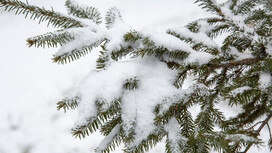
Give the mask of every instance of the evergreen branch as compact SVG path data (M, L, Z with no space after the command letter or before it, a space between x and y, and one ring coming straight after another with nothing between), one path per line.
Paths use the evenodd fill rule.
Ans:
M200 6L204 9L208 9L206 10L214 13L215 13L220 16L223 16L221 9L217 3L215 2L217 1L211 0L196 0L195 3L199 3L199 7Z
M226 133L219 131L221 132L212 132L212 134L206 134L207 140L212 149L214 150L221 153L221 152L224 153L230 153L231 151L229 143L232 140L228 140L225 138L229 135L228 134L224 134Z
M172 147L171 142L169 139L166 139L165 146L165 153L176 153L172 151L173 147L172 149L171 145Z
M131 54L133 54L134 50L131 46L125 46L127 47L120 46L122 47L118 50L116 50L112 51L111 56L111 57L113 60L118 61L118 60L123 58Z
M122 140L121 133L120 135L121 131L121 128L119 124L115 126L111 131L102 141L99 145L99 147L95 149L95 152L98 153L109 153L110 151L114 151L116 147L120 145Z
M217 47L204 44L204 43L194 39L194 38L182 35L179 34L173 31L169 30L168 29L167 33L174 36L187 43L192 44L192 49L196 50L197 51L202 51L215 55L219 54L219 48L217 48Z
M209 153L210 148L209 147L209 143L208 143L206 135L204 135L205 133L200 132L196 134L191 136L190 138L189 136L188 142L187 142L190 147L190 152L195 153Z
M111 7L107 13L106 12L106 17L105 19L106 23L105 23L107 28L109 29L115 24L118 22L121 22L122 20L121 14L119 10L115 7L112 8Z
M68 53L63 54L59 56L54 56L52 59L54 63L57 63L66 64L68 59L68 62L70 62L80 58L80 57L84 56L90 52L92 50L93 46L92 45L90 46L86 46L82 48L80 49L82 50L75 49L71 51Z
M226 38L225 39L223 43L223 46L220 48L224 51L225 51L231 46L235 47L239 52L243 52L247 49L250 48L252 41L252 40L247 37L248 36L242 35L239 33L235 32L233 33Z
M124 35L124 40L127 42L135 43L137 41L143 39L143 37L139 32L135 31L132 31L128 32L128 33Z
M206 19L205 19L207 23L212 24L210 25L215 25L220 24L225 22L225 19L223 18L213 17L215 18L210 17Z
M97 41L91 44L78 47L79 48L75 48L67 52L63 53L59 53L55 54L53 58L52 59L54 63L57 63L66 64L68 60L68 62L69 62L79 59L79 58L84 56L90 52L91 52L92 49L99 46L104 40L101 40Z
M256 132L256 136L259 136L260 133L264 127L269 121L272 117L272 113L268 114L268 115L261 125L260 126L256 131L255 134ZM243 152L243 153L247 153L253 144L254 143L250 143L245 149Z
M190 93L186 93L184 97L171 105L168 110L161 110L162 107L163 109L163 103L160 105L156 106L155 110L153 111L157 114L154 120L154 124L157 125L163 125L169 122L167 121L174 116L175 116L177 120L181 126L181 132L183 136L189 137L189 135L188 134L192 132L194 128L193 129L194 125L193 120L191 114L188 110L192 105L196 103L195 101L198 101L197 96L200 92L201 94L201 90L205 90L206 92L206 89L202 89L201 87L195 87Z
M6 11L10 11L14 10L16 11L15 14L21 14L25 15L25 19L28 15L30 15L30 19L37 20L39 20L39 23L47 21L48 23L48 25L52 25L54 27L60 28L58 27L65 28L78 27L82 27L84 26L81 22L62 14L54 11L55 10L46 10L45 8L41 8L36 6L30 5L17 0L0 0L0 7L4 7Z
M113 128L119 124L121 124L122 121L121 116L120 114L113 116L111 119L106 122L101 126L100 131L104 136L108 135L112 130Z
M150 46L148 45L143 48L141 48L132 53L136 57L141 56L139 57L150 56L154 55L156 57L161 58L168 61L172 59L182 60L189 56L189 53L185 52L187 51L179 50L173 50L171 51L163 46Z
M260 95L257 95L250 103L246 104L243 105L243 112L239 113L236 117L229 120L229 124L230 123L235 126L233 127L241 128L246 125L248 124L252 124L255 120L259 118L266 113L265 106L265 100L261 99ZM264 104L256 104L260 101L264 102Z
M81 97L77 96L76 97L72 99L69 98L65 98L58 102L57 105L57 110L63 109L66 114L66 110L73 109L75 109L77 107L80 100L80 98Z
M152 36L148 37L136 31L131 31L125 34L119 49L107 51L107 47L109 40L105 38L106 33L101 35L88 28L70 33L69 29L49 33L31 38L27 40L29 46L44 47L56 47L61 44L62 48L54 57L54 62L63 63L77 59L86 54L95 47L101 45L102 50L97 62L97 69L104 70L111 64L112 60L118 61L127 56L131 58L149 56L167 64L169 69L179 72L174 83L175 88L181 89L188 74L192 74L195 80L193 85L187 90L181 90L180 95L168 97L157 103L154 111L155 115L154 124L156 130L152 131L147 137L138 139L137 125L138 119L123 123L123 108L119 99L110 103L100 100L95 101L97 114L88 118L86 122L71 129L74 137L84 138L98 129L106 137L95 151L101 153L107 153L114 150L122 141L125 145L125 152L140 153L147 151L158 143L166 136L166 152L198 152L207 153L213 150L220 152L237 152L243 149L245 153L254 145L260 144L258 137L264 126L268 126L270 137L268 145L272 151L272 141L269 121L272 117L270 100L271 84L266 87L262 87L263 77L271 78L272 64L271 60L272 10L266 6L260 6L266 4L272 6L270 0L244 0L240 2L236 0L230 0L220 6L215 0L195 0L201 7L217 15L217 17L207 18L195 21L185 26L190 30L178 31L166 31L171 35L190 45L194 53L201 52L211 53L215 57L206 64L200 65L189 64L184 62L191 52L184 50L175 50L163 45L159 45L152 40ZM40 22L48 21L48 25L63 28L81 27L85 26L79 18L89 19L98 24L102 22L100 14L95 7L82 6L71 0L65 1L69 14L76 16L75 18L64 15L53 10L48 10L15 0L0 0L0 6L9 11L15 10L17 14L22 14ZM227 121L223 113L214 106L221 101L227 101L230 106L241 105L242 112ZM118 22L123 22L119 10L112 7L106 14L106 28L119 28ZM57 109L67 110L76 108L81 100L79 96L72 98L65 98L57 103ZM140 83L136 76L121 82L123 86L122 90L138 90ZM224 39L221 49L212 39L226 32L230 34ZM173 132L171 128L162 128L173 116L176 120L177 130ZM201 110L194 120L189 109L194 105L200 105ZM170 133L179 137L184 137L186 142L179 139L171 140ZM249 50L251 56L239 58ZM242 91L238 88L248 86L249 90ZM219 128L219 132L213 132L216 124ZM246 15L245 18L239 18L235 15ZM264 121L257 122L259 118L264 116ZM127 131L123 131L127 126L131 127ZM85 30L91 30L93 35ZM262 72L268 73L263 76Z
M79 4L73 0L66 0L65 6L68 8L68 14L74 15L75 16L81 18L89 19L93 21L97 24L98 24L102 23L101 18L101 14L102 13L98 12L97 8L93 7L85 6L83 6Z
M190 137L192 133L194 133L195 126L193 118L190 112L191 111L189 111L185 108L183 108L183 112L180 112L180 114L177 114L176 117L179 124L180 126L181 124L181 134L187 138L189 138ZM181 110L180 108L179 110Z
M104 114L100 114L99 117L89 119L87 124L85 125L77 126L70 131L72 131L72 135L76 138L78 137L79 139L84 138L87 136L89 136L89 133L93 133L93 132L97 131L97 130L102 124L103 123L102 120L107 120L108 118L108 116Z
M178 153L182 152L186 149L184 145L185 144L187 143L185 142L184 142L181 140L174 140L178 142L174 142L174 141L169 139L169 137L168 135L166 140L165 147L165 153Z
M65 31L61 30L54 32L50 32L46 34L33 37L26 40L28 44L29 47L32 47L33 45L38 48L38 47L42 47L45 48L46 46L49 47L57 47L58 43L61 46L66 43L69 42L75 38L72 35Z
M176 61L172 61L160 60L165 63L166 63L169 68L173 70L178 70L180 68L180 64ZM175 84L174 82L174 86L176 86L178 89L179 87L175 85Z
M186 69L180 72L179 73L176 80L175 79L174 85L176 88L181 89L185 80L187 77L187 71L189 70Z
M272 11L271 6L272 8L272 2L269 0L264 0L265 5L263 5L267 8L265 9Z
M100 70L104 69L105 70L107 66L107 62L109 61L109 56L107 52L105 51L100 51L100 53L99 57L96 61L96 69Z
M138 89L138 85L139 79L138 81L137 77L132 78L128 79L127 79L124 85L123 84L123 88L129 90L133 90Z
M214 38L215 38L223 33L230 32L233 30L231 26L227 24L220 24L222 25L218 25L213 28L208 34L209 37Z
M246 91L242 92L244 93L240 93L236 95L231 95L227 97L226 95L226 98L229 99L229 104L231 105L235 104L236 105L241 104L239 105L244 105L249 103L255 99L259 93L257 90L248 90ZM236 89L239 87L234 87L234 89Z
M118 115L120 112L120 101L121 100L117 99L110 105L110 107L105 110L100 108L100 106L101 108L103 103L97 103L97 104L100 109L97 116L88 119L87 124L82 125L78 125L74 128L72 129L72 133L75 138L79 137L80 139L82 138L86 138L84 137L89 136L89 133L92 133L96 131L106 122L112 118L112 116ZM97 102L99 102L98 100ZM112 128L114 128L113 126Z
M215 132L203 134L207 140L211 147L213 147L213 149L219 152L227 152L225 153L234 152L238 152L239 149L240 151L241 145L245 146L247 144L253 143L257 144L261 143L259 139L257 139L250 135L246 134L241 131L235 131L235 133L229 132L230 131L225 132L221 132ZM234 144L236 145L233 145ZM236 147L233 147L234 146Z
M237 4L239 0L231 0L229 1L230 3L229 9L232 10L234 9Z
M259 9L251 11L251 14L246 18L245 23L249 25L250 23L254 25L259 23L256 22L263 20L268 21L268 23L270 18L271 20L271 14L267 13L265 10L261 9Z
M197 117L195 121L195 123L199 129L200 131L209 133L212 132L214 126L214 122L212 118L212 111L210 107L204 105L205 109L203 107L201 111L197 116Z
M236 14L245 14L251 11L252 11L252 9L262 0L249 0L245 1L241 4L235 7L237 8L235 11Z
M194 21L192 22L187 25L186 24L186 28L188 28L191 32L196 33L198 33L201 27L198 22L199 21Z
M261 61L262 59L258 57L254 57L256 58L251 58L240 60L227 63L219 64L208 64L212 70L220 68L231 68L243 65L252 65L257 63Z
M157 144L157 143L161 141L166 134L165 131L164 131L160 129L157 129L155 130L147 136L148 137L139 144L140 145L134 146L126 146L126 149L123 151L126 153L145 153L143 152L148 151Z
M114 57L112 58L115 59L131 54L134 56L132 57L136 57L138 56L143 57L146 55L151 56L153 55L160 58L161 57L173 59L183 60L184 59L190 54L185 51L179 50L170 50L167 48L163 46L156 46L154 42L148 37L143 37L140 33L134 31L127 33L124 37L124 38L126 42L135 43L136 41L140 41L143 43L144 47L139 49L135 51L133 51L131 46L126 47L128 48L123 48L119 51L117 52L113 52Z

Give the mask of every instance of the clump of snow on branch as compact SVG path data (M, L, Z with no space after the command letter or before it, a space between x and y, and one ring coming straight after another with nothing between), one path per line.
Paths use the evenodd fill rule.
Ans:
M104 149L105 150L108 146L109 145L110 145L116 136L120 131L120 126L119 124L115 126L112 130L101 142L96 150L96 153L102 153Z
M260 74L259 83L258 81L260 88L264 89L271 85L272 78L270 73L266 72L261 72Z
M164 127L164 129L167 131L168 135L167 137L171 146L170 145L171 151L171 152L176 153L182 152L180 151L185 148L185 143L186 145L187 138L185 138L181 135L180 131L180 127L177 121L173 116L169 121L168 124L167 123Z
M235 96L239 94L241 94L246 91L249 90L253 89L252 88L248 86L242 86L244 87L237 88L231 91L231 95Z

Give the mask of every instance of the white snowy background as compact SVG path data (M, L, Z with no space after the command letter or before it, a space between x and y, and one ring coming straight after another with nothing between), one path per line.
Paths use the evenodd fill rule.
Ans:
M47 27L45 23L40 25L22 16L15 16L13 12L8 13L0 9L0 153L92 153L99 143L103 138L98 132L82 140L76 139L70 134L70 130L73 126L76 115L76 111L69 111L65 114L61 111L56 111L56 102L62 98L65 92L80 82L80 81L90 70L95 68L95 60L97 56L94 52L74 62L64 65L59 65L51 62L52 55L58 49L47 49L28 48L26 44L26 38L52 31L55 29L51 27ZM78 2L97 7L104 14L111 7L115 6L121 10L124 21L135 29L164 31L169 28L181 27L187 23L201 17L208 15L190 0L81 0ZM29 3L47 8L53 6L55 10L65 13L66 11L64 6L65 0L28 0ZM149 152L151 153L164 153L164 144L161 143ZM260 149L254 148L251 153L255 152L268 153L268 149L265 147ZM121 147L114 152L122 152ZM265 131L262 136L268 137Z

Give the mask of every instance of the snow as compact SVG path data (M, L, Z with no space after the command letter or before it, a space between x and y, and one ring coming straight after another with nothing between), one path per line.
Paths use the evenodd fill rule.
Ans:
M174 153L178 153L181 152L181 149L184 149L187 139L182 136L180 132L180 128L178 123L176 119L173 117L169 120L168 124L165 125L164 128L167 132L168 133L168 137L167 137L169 140L170 141L172 150L170 150Z
M122 21L119 21L112 25L110 29L108 31L108 36L107 38L111 41L107 44L106 49L110 52L116 50L121 49L121 46L127 46L126 42L125 44L124 41L124 35L132 30L132 28L128 25Z
M271 85L272 78L270 73L266 72L261 72L260 75L259 81L258 82L261 89L264 89Z
M249 37L253 37L252 38L254 41L254 36L255 34L256 35L254 31L254 28L250 26L245 26L245 21L246 19L249 15L249 13L247 14L240 15L242 14L234 15L234 13L229 9L227 8L229 8L229 4L227 2L224 7L221 7L222 12L225 16L225 18L233 22L238 28L244 30L242 31L246 31L243 33ZM250 34L248 33L253 34L253 36L249 35ZM255 40L257 40L256 37Z
M254 58L254 57L249 50L247 50L243 53L239 52L236 48L232 47L229 48L231 48L230 53L232 55L234 55L235 59L235 60L239 61L240 60L252 58Z
M112 142L113 139L114 141L114 138L118 133L120 130L120 126L119 124L115 126L112 130L101 142L98 147L96 151L98 153L102 153L102 151L106 149L108 145Z
M155 106L162 102L165 97L170 97L180 91L172 85L177 74L176 72L167 68L166 64L162 63L158 61L151 61L147 59L143 64L142 62L138 70L139 71L138 76L139 80L139 88L134 91L128 91L125 95L124 93L122 118L124 123L128 123L132 120L136 119L136 128L135 133L136 133L134 142L131 146L136 145L146 138L154 129L155 127L153 123L155 117L154 110ZM132 117L130 114L131 111L136 112ZM129 132L129 129L125 129L125 131Z
M95 100L99 98L103 98L107 104L109 106L112 101L122 96L122 118L124 125L129 125L124 130L128 135L133 122L137 122L136 127L135 145L143 140L149 133L153 131L155 127L153 124L155 116L153 111L156 105L160 104L165 97L170 97L173 95L177 95L180 91L172 85L176 77L177 72L168 68L166 64L161 62L155 58L149 57L142 58L144 59L139 58L129 61L121 61L112 63L108 69L103 71L93 71L80 83L78 92L83 100L79 104L79 117L76 124L85 124L87 119L95 116ZM139 81L138 89L134 90L124 90L123 85L127 79L137 77Z
M230 94L234 96L239 95L237 94L242 94L244 92L248 90L251 90L252 88L248 86L245 86L237 88L233 90L232 90Z
M194 33L187 29L188 28L181 27L179 28L173 28L169 29L169 30L173 31L178 34L186 38L192 38L192 40L194 40L198 42L202 43L209 46L210 47L220 48L218 47L220 46L209 37L207 35L204 31L204 33Z
M176 50L188 52L189 54L189 56L183 61L185 62L198 64L200 65L205 64L211 60L214 56L209 53L203 52L199 52L192 49L190 45L182 41L178 38L164 32L146 31L142 31L143 35L149 38L153 41L154 41L155 45L158 46L164 47L170 50L171 51L176 51ZM209 44L211 44L210 42Z
M63 45L62 46L59 50L54 56L59 56L65 54L71 54L71 52L75 50L84 48L90 46L98 46L105 38L105 36L103 32L94 32L93 33L92 28L88 27L86 28L77 28L67 31L67 32L72 34L73 36L74 34L74 40L71 41Z
M192 51L191 46L186 43L182 41L178 38L166 33L167 32L150 31L142 31L143 35L149 38L154 42L156 46L162 46L169 49L171 51L179 50L183 51L188 52Z
M192 51L192 53L191 51L189 55L185 60L186 62L191 63L195 63L200 65L205 64L207 64L214 56L208 53L204 52L202 52Z

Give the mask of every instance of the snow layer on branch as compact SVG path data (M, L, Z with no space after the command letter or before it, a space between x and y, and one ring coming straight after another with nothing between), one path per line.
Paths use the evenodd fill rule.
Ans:
M113 7L109 9L106 15L106 19L105 17L106 22L106 24L105 22L107 28L109 29L113 27L111 26L114 26L116 23L123 22L120 11L115 7Z
M242 14L244 15L236 14L234 15L232 11L228 8L230 8L230 4L226 3L225 5L221 7L221 10L223 14L224 14L226 19L231 20L235 25L241 29L243 29L245 34L248 33L254 33L254 28L251 27L246 25L245 22L245 21L249 16L249 14ZM249 36L251 35L246 35Z
M189 55L185 60L185 62L191 63L195 63L200 65L208 63L213 57L214 59L214 56L208 53L204 52L191 51Z
M143 59L137 58L130 61L120 61L112 63L108 69L103 71L92 71L80 84L78 92L81 96L82 100L79 104L79 117L76 124L86 124L86 119L94 117L96 114L95 107L95 100L103 97L103 99L109 106L114 99L122 97L122 115L123 125L127 125L124 129L128 135L130 130L135 125L135 140L132 146L135 146L143 140L155 129L154 120L155 116L154 112L155 106L161 103L165 97L171 97L181 92L182 91L177 89L172 85L177 75L177 72L168 68L166 64L161 62L157 59L152 57L144 57ZM138 89L132 90L124 90L123 85L127 79L133 78L136 76L139 81Z
M192 49L190 45L182 41L178 38L169 34L160 32L157 32L143 31L143 35L144 35L150 38L154 42L156 46L162 46L170 50L170 51L174 51L178 50L188 52L189 54L189 55L185 60L185 62L191 63L195 63L200 65L208 63L214 56L209 53L203 52L199 52Z
M253 89L252 88L248 86L242 86L244 87L240 87L235 89L231 91L231 95L236 96L237 94L241 94L246 91L249 90Z
M86 123L86 118L94 117L96 115L96 111L93 109L96 109L95 102L97 100L103 98L103 100L108 106L112 103L111 102L120 97L121 97L122 93L123 85L126 79L131 78L132 78L137 75L136 74L137 63L133 61L125 62L127 61L122 61L118 62L115 62L111 64L111 65L107 70L103 71L98 71L94 70L90 72L80 84L78 88L78 94L82 96L81 97L82 100L79 105L79 115L78 121L77 119L78 124L82 124ZM89 110L88 114L83 112L88 112ZM87 107L91 107L92 108L87 108Z
M229 139L235 142L241 141L250 142L254 142L258 141L256 138L242 134L233 134L231 135L226 135L226 139Z
M264 46L267 48L266 51L269 55L272 55L272 40L269 40L267 44Z
M166 33L167 32L150 31L142 31L143 35L150 38L152 40L153 40L156 46L162 46L170 50L179 50L187 52L191 52L192 50L190 46L186 43L182 41L178 38Z
M169 30L173 31L178 34L186 38L192 38L192 40L197 42L202 43L205 45L209 46L210 47L220 48L218 44L215 42L209 37L208 37L206 33L194 33L187 29L187 28L181 27L183 28L172 28Z
M247 51L243 53L239 52L236 48L232 47L230 47L231 51L230 49L230 54L235 56L235 60L238 60L236 61L250 58L254 58L254 57L251 53L250 51Z
M172 85L175 79L177 74L177 72L169 69L165 63L163 63L156 59L151 57L146 57L140 61L139 60L137 71L137 77L139 80L139 88L133 91L132 90L124 92L122 104L122 118L124 125L129 125L123 128L128 135L130 130L135 125L135 139L131 146L136 146L148 136L151 132L155 130L154 120L155 116L154 112L155 106L161 103L165 97L170 97L182 91L177 89ZM130 124L134 122L137 124Z
M111 27L108 31L108 37L106 37L110 40L107 45L106 48L108 51L119 50L123 45L123 47L127 45L127 44L124 40L124 35L132 30L133 29L121 20L117 20Z
M54 56L59 56L65 54L70 54L70 52L76 49L78 49L88 46L98 45L96 44L100 42L106 37L105 32L102 31L102 29L95 29L100 31L94 31L93 27L87 27L85 28L78 28L72 29L68 31L69 33L75 36L75 39L63 45L59 50Z
M169 121L168 124L165 125L164 128L168 134L168 137L167 137L170 142L171 152L174 153L180 153L182 148L183 150L184 148L179 147L182 146L186 144L187 139L182 136L180 132L180 127L177 121L173 116Z
M115 126L112 130L102 141L99 145L96 151L96 153L102 153L103 149L104 151L114 139L119 132L120 130L120 126L119 124Z
M264 72L260 72L260 77L258 83L259 83L259 87L262 89L264 89L271 85L271 82L272 78L270 73Z

